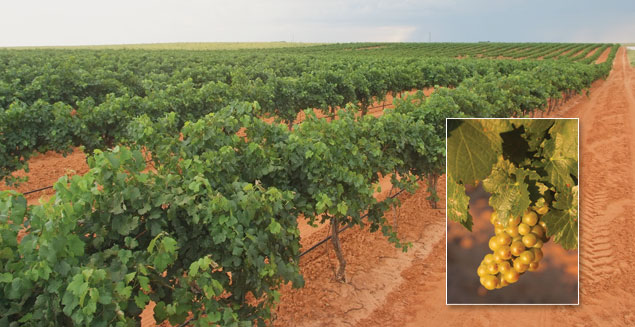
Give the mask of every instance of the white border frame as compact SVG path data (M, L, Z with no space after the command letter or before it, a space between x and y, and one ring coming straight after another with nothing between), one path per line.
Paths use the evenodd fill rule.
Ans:
M536 118L488 118L466 117L464 118L446 118L445 125L445 129L446 133L445 138L445 151L446 155L445 170L446 174L445 187L446 191L445 218L445 244L446 250L445 257L446 261L445 266L445 280L446 284L445 295L445 302L446 306L580 306L580 226L582 222L580 208L581 183L580 156L580 120L578 117L568 118L563 117L553 118L546 117ZM448 303L448 268L447 264L448 254L448 226L447 207L448 203L447 199L448 195L447 190L447 166L448 162L447 157L448 119L460 119L464 120L471 119L476 119L480 120L487 119L495 120L506 119L511 119L515 120L519 119L534 120L543 119L556 120L575 119L577 122L577 135L578 139L577 146L578 165L577 163L578 177L578 233L577 256L577 303Z

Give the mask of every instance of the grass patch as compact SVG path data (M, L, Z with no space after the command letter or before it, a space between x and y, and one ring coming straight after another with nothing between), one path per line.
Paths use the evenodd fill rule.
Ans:
M627 44L623 44L623 46L627 47L627 54L629 61L631 64L631 66L635 66L635 43L631 43ZM628 49L630 48L634 49L632 50Z

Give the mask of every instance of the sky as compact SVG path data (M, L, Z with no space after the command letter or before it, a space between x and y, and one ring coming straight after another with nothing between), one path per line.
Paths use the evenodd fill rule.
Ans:
M311 42L472 42L483 41L506 42L635 42L635 0L560 1L556 0L422 0L418 1L404 0L320 0L307 1L299 0L246 1L242 0L218 1L190 0L110 0L106 1L82 0L1 0L0 5L0 46L85 45L184 42L264 42L268 41Z

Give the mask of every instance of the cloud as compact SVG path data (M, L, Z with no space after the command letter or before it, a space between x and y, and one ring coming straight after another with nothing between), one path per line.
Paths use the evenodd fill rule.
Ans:
M427 41L430 32L434 41L470 42L483 40L524 42L531 41L570 41L593 42L635 39L635 29L631 22L635 16L635 1L610 1L581 0L574 2L553 2L549 0L484 0L480 1L460 0L324 0L320 1L288 0L252 1L242 0L220 1L192 0L112 0L105 2L78 0L23 0L19 1L3 1L0 6L3 16L0 22L0 46L21 45L94 44L172 42L250 41L290 41L327 42L368 41Z

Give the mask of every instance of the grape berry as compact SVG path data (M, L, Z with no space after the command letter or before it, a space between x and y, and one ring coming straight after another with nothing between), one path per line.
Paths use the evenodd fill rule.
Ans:
M490 221L495 227L495 235L490 238L488 246L493 252L486 255L477 270L482 285L489 290L498 289L516 282L525 271L536 271L543 256L542 247L544 243L548 241L545 223L539 219L550 210L546 205L539 208L528 209L522 217L510 217L506 228L498 219L498 215L496 211L492 213Z

